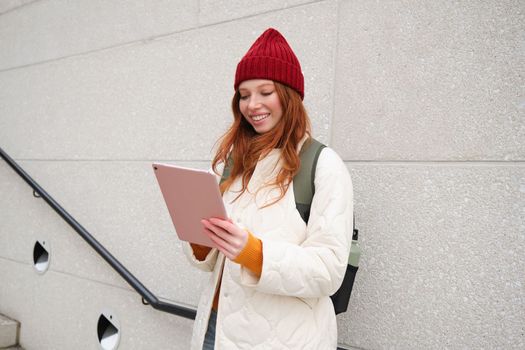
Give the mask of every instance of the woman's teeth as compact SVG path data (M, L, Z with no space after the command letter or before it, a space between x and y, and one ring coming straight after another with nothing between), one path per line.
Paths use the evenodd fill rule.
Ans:
M259 121L264 119L268 117L271 114L266 114L262 115L252 116L252 119L255 121Z

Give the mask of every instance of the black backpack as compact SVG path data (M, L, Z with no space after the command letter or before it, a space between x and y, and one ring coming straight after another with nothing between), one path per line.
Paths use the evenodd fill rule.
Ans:
M303 145L299 154L300 160L300 168L293 180L293 185L296 207L303 220L307 223L309 218L311 205L315 190L314 182L317 163L320 153L326 146L313 138L309 138ZM354 224L351 248L345 275L342 283L336 293L331 296L334 307L335 313L338 314L346 311L357 271L360 253L358 242L358 231L355 227L355 218ZM221 179L221 183L229 177L233 159L229 158L222 175Z

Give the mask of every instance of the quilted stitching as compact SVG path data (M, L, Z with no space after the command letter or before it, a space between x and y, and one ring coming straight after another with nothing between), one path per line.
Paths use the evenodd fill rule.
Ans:
M329 148L325 148L319 158L315 178L316 192L312 202L310 218L307 228L296 209L292 185L280 202L265 208L261 207L279 195L279 190L266 187L256 192L255 190L276 174L280 150L275 150L258 163L246 192L236 202L230 203L238 194L241 181L236 181L224 196L227 211L236 222L250 229L263 243L263 270L260 280L248 270L226 259L220 297L215 349L335 349L337 345L337 329L335 316L329 296L336 291L344 275L351 240L353 203L352 182L345 165L336 153ZM205 262L197 262L192 256L191 249L186 253L191 262L201 268L213 269L212 277L201 298L192 341L192 349L201 349L213 296L224 256L218 254L220 258L209 256Z

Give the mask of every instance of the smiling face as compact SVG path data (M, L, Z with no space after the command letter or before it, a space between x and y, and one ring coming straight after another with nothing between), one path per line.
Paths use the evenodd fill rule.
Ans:
M257 133L262 134L272 130L278 123L281 119L283 114L282 106L275 88L274 82L270 80L256 79L243 81L239 86L239 92L240 96L239 103L239 109L244 118L250 123Z

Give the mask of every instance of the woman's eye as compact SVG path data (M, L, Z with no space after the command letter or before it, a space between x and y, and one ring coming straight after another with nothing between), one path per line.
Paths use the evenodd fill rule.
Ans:
M240 99L241 100L246 100L249 96L250 95L246 95L242 96L241 94Z
M263 97L264 96L268 96L272 94L274 92L272 91L268 92L262 92Z

